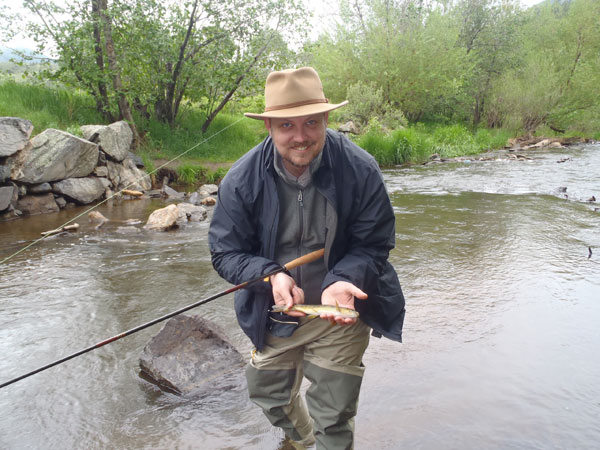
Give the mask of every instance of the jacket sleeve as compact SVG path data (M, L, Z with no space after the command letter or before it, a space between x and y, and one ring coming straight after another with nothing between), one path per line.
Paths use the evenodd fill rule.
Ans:
M213 266L222 278L235 285L254 279L279 268L278 264L272 260L261 256L261 246L258 225L259 196L252 193L247 184L239 183L239 173L243 171L232 168L222 182L219 188L217 204L214 209L208 235L212 261ZM270 283L262 281L247 287L253 291L264 293L271 292ZM246 191L242 192L240 186L246 186Z
M374 163L369 165L362 177L361 183L355 183L355 191L352 196L352 206L347 214L343 214L342 221L338 226L342 228L342 233L344 241L341 245L342 250L337 256L336 261L325 278L322 289L337 281L348 281L355 285L369 294L374 294L373 289L377 289L378 281L386 267L389 254L395 243L395 218L392 206L380 171Z

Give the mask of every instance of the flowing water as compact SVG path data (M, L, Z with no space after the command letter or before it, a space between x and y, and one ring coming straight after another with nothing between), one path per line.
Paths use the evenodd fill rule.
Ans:
M403 344L373 338L365 357L366 372L356 424L356 449L540 449L597 448L600 431L600 257L600 204L585 201L593 195L600 200L600 145L589 145L565 150L529 151L530 161L512 161L501 151L490 161L471 161L399 168L384 172L397 217L397 245L389 257L399 273L408 303ZM207 222L169 233L142 232L141 226L124 228L127 218L145 219L162 202L137 200L100 206L99 211L112 220L97 231L82 215L78 232L48 238L0 265L0 383L229 287L211 268L206 236ZM0 390L0 449L277 449L282 437L247 400L243 387L188 400L163 391L139 377L138 358L146 342L161 328L156 325ZM77 209L0 224L0 260L85 210ZM202 306L195 311L220 325L243 355L251 348L235 322L231 295Z

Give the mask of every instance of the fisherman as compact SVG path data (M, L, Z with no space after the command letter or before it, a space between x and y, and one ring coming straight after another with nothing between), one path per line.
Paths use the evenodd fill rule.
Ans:
M387 259L395 241L395 216L378 166L373 157L339 133L327 128L328 113L349 103L332 104L325 98L319 74L311 67L270 72L265 84L265 109L263 113L245 113L247 117L263 120L269 136L234 164L222 181L209 232L209 242L213 266L224 279L235 284L259 277L304 254L324 248L324 258L276 275L265 281L236 292L235 306L238 322L255 347L246 371L250 399L260 407L273 425L282 428L291 444L299 448L313 446L328 450L353 448L354 420L364 368L362 361L371 334L400 341L404 315L404 299L397 275ZM313 305L321 318L310 317L289 308L302 304ZM304 401L299 391L304 376L311 382ZM344 308L358 311L359 316L334 313Z

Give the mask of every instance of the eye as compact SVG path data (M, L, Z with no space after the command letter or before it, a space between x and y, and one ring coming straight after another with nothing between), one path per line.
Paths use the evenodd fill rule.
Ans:
M310 127L314 127L317 123L317 121L313 119L306 121L306 125Z
M281 124L280 127L284 129L290 129L292 126L292 124L288 122L285 122Z

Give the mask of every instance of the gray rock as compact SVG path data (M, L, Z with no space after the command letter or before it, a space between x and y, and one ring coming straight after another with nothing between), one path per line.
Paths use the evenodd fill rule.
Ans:
M0 186L0 211L4 211L10 206L14 199L15 195L15 187L11 185L12 186Z
M11 178L16 181L35 184L60 180L68 178L84 177L90 174L94 169L98 160L98 146L90 142L63 131L52 129L48 129L31 139L31 146L24 149L9 159L13 165L11 171Z
M99 146L109 157L118 162L123 161L128 155L133 138L133 133L126 121L119 121L107 126L101 125L87 125L80 127L85 138L98 144Z
M112 184L115 190L119 191L125 189L144 191L151 189L152 185L150 178L146 173L137 168L133 161L127 157L121 164L111 161L107 161L108 177Z
M192 203L181 203L177 205L178 213L178 217L177 221L178 225L182 225L188 222L200 222L205 220L207 216L207 212L205 208L201 206L190 204Z
M99 199L104 195L105 190L109 184L108 180L103 178L91 177L86 178L69 178L52 184L52 188L55 193L66 196L79 203L87 204Z
M59 207L56 202L52 193L48 193L43 195L28 195L19 199L16 208L21 211L25 215L34 215L50 213L59 211Z
M108 168L104 166L99 166L95 168L93 173L94 173L95 176L100 177L107 178L108 176Z
M56 197L55 196L55 200L60 209L66 208L67 204L67 202L64 197L60 196Z
M191 204L196 205L201 205L202 200L203 200L206 196L197 192L193 192L189 197L187 201Z
M3 183L10 178L10 166L6 165L0 165L0 183Z
M217 326L199 316L178 315L168 321L156 336L151 339L145 347L139 361L143 376L164 389L188 396L237 387L244 383L243 371L244 359L238 351L228 342L223 333Z
M218 192L218 186L214 184L205 184L200 187L197 191L200 194L206 196L212 195L216 195Z
M40 184L34 185L30 187L29 186L28 192L32 194L40 194L47 193L52 191L52 186L48 183L42 183Z
M141 157L131 152L128 153L128 158L132 160L136 166L136 167L140 168L144 168L145 166Z
M168 198L168 199L175 200L183 200L185 197L185 193L176 191L176 190L172 188L167 185L163 185L162 190L162 194Z
M28 120L11 117L0 117L0 157L4 157L11 156L23 149L28 145L31 134L33 130L33 124Z

